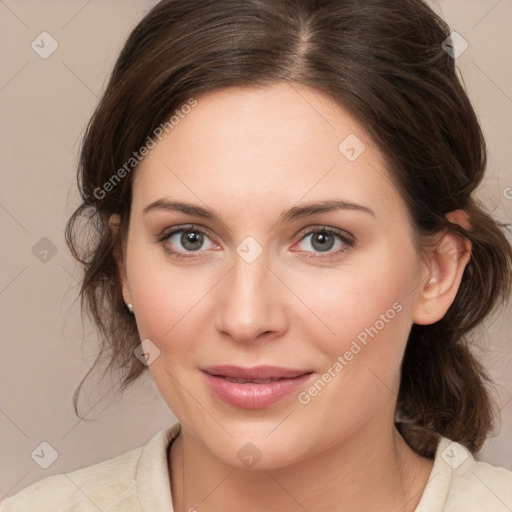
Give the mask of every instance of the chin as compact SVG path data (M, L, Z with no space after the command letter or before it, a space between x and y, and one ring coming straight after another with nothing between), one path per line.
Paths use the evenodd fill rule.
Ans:
M212 455L230 467L255 471L260 470L274 470L284 468L310 456L309 451L313 451L313 447L309 447L304 442L307 437L302 430L295 426L291 429L283 426L280 433L279 422L273 422L270 429L267 423L259 429L253 424L232 426L226 427L234 437L223 436L222 440L208 438L205 445Z

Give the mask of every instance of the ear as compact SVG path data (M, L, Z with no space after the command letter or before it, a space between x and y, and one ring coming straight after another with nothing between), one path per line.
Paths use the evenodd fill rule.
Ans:
M414 309L413 321L417 324L428 325L439 321L446 313L454 300L460 285L463 273L471 254L471 242L454 232L447 231L431 253L429 259L429 272L419 293ZM469 225L467 214L462 210L457 210L445 215L450 222L458 224L467 229Z
M129 290L125 263L124 258L123 251L117 247L114 251L114 257L116 261L117 265L118 273L122 290L123 298L126 304L130 304L131 302L130 294ZM120 218L118 214L112 214L109 219L109 225L114 235L118 232L120 225Z

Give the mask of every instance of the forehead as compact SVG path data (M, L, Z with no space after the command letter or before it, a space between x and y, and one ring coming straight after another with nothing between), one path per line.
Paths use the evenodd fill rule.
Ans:
M240 203L268 211L270 205L287 206L305 200L343 199L358 202L380 202L384 208L396 205L397 193L384 166L382 156L365 130L345 109L318 91L295 84L280 83L271 86L256 88L230 88L211 92L195 98L197 104L180 117L178 122L147 155L137 169L134 184L134 206L141 209L149 202L164 196L206 202L217 210Z

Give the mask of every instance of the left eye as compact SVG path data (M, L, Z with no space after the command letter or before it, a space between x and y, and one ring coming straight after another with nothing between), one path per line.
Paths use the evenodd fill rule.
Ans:
M324 227L320 228L317 228L306 233L302 238L300 242L302 243L309 239L308 246L313 248L313 252L329 252L332 254L343 252L354 245L353 241L349 236L335 230L333 228ZM307 252L312 252L307 249L301 249ZM337 249L332 250L336 245L337 241Z

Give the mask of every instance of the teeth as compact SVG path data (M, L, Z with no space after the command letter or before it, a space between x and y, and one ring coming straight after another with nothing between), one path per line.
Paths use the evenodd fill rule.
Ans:
M256 380L240 379L228 377L222 377L226 380L233 383L245 384L247 383L264 384L269 383L273 381L279 379L264 379Z

